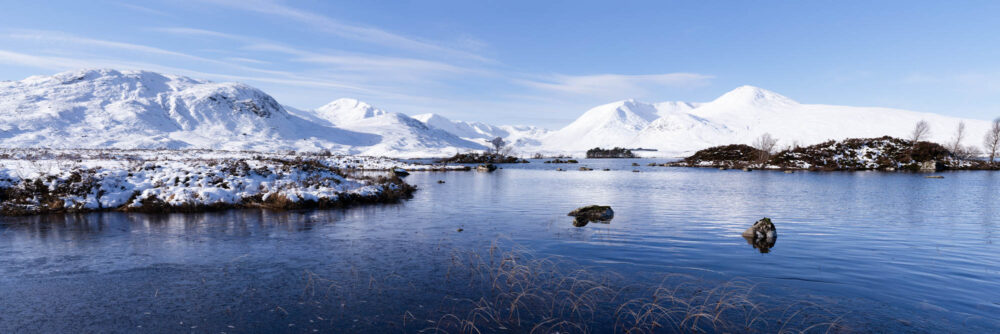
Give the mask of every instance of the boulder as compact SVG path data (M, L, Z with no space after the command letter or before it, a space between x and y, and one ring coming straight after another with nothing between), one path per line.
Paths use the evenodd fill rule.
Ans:
M773 247L776 241L777 235L776 228L770 219L765 217L757 221L749 228L742 233L742 235L754 248L759 249L761 253L767 253L771 247Z
M568 213L568 216L572 216L575 217L574 226L581 227L592 221L608 223L614 216L614 212L610 206L592 205L578 208Z

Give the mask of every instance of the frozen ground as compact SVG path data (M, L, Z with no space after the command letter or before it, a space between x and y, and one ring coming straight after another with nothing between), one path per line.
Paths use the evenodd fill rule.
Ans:
M414 165L385 158L353 156L235 151L195 150L74 150L6 149L0 151L0 211L11 214L105 210L170 211L233 207L263 207L286 208L336 206L349 202L395 200L412 188L390 173L375 177L354 171L434 170L463 168L459 166Z

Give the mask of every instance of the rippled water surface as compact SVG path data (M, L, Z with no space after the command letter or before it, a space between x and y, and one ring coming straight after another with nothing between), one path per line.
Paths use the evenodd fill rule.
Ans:
M405 203L327 211L279 212L240 210L194 214L151 215L111 213L4 218L0 230L0 332L142 331L151 327L163 331L278 331L305 332L335 328L377 331L397 330L378 320L425 307L454 287L415 283L443 275L454 252L483 249L494 243L516 245L540 256L562 257L581 267L616 272L642 283L664 274L686 274L709 284L739 279L759 284L761 291L791 302L802 300L824 304L853 330L926 331L986 331L1000 329L1000 172L947 172L941 180L910 173L730 171L645 166L650 160L636 160L641 166L631 167L632 160L589 160L577 165L528 164L507 166L495 172L416 172L405 179L421 189ZM741 232L761 217L771 217L779 232L775 246L764 254L740 237ZM566 212L586 204L611 205L616 217L609 223L574 227ZM341 295L337 303L310 303L318 284ZM594 171L576 171L581 164L593 167ZM409 289L387 289L404 283Z

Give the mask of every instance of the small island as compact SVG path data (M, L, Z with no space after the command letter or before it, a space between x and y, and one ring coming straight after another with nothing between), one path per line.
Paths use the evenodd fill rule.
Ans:
M637 156L629 149L617 147L610 149L603 149L598 147L589 150L585 153L587 158L636 158Z
M508 145L501 137L497 137L488 142L491 146L484 152L457 153L453 156L439 160L438 163L454 163L477 164L517 163L529 163L528 160L513 156L512 151L512 147Z
M956 153L939 144L923 141L915 141L885 136L877 138L855 138L838 141L833 140L814 145L790 148L774 153L747 145L739 144L712 147L698 151L692 155L670 165L689 167L736 168L747 168L789 170L848 171L856 170L913 171L968 170L995 170L1000 169L998 165L960 152Z

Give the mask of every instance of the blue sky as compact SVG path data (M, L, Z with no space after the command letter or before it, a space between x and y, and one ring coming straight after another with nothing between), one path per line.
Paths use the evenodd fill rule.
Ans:
M1000 117L1000 19L1000 2L838 1L402 1L374 0L349 2L256 0L166 1L0 1L0 80L18 80L28 76L86 67L152 70L214 80L243 82L265 90L285 104L300 108L314 108L340 97L355 97L391 111L415 114L433 111L454 119L561 127L592 106L628 98L652 102L672 100L707 101L743 84L763 87L804 103L892 107L981 119Z

